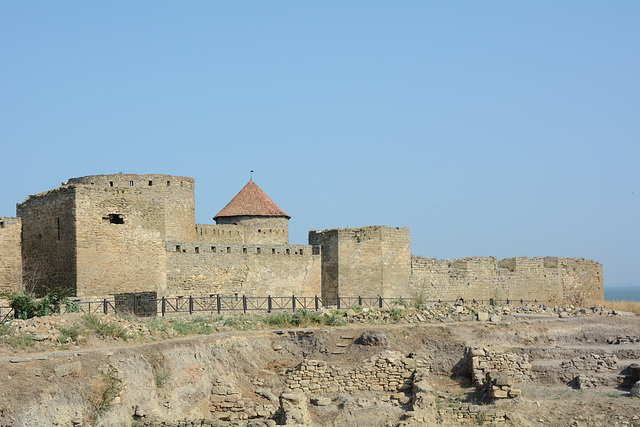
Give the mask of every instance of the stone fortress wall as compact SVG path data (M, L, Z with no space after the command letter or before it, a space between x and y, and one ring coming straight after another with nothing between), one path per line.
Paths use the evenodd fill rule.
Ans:
M8 217L0 217L0 292L10 292L18 288L21 278L22 267L21 246L21 241L22 227L20 218Z
M113 174L73 178L59 188L31 196L17 206L17 218L4 218L5 228L0 228L0 288L17 289L16 275L7 271L22 268L22 277L42 292L45 286L64 286L77 296L87 299L128 292L155 291L160 296L212 295L283 296L357 296L410 297L418 294L429 299L474 299L503 298L563 301L580 297L587 301L601 301L603 297L602 265L594 261L565 258L510 258L499 261L494 257L439 260L411 256L409 228L380 226L309 231L309 245L288 244L288 216L251 181L215 219L218 224L195 224L195 182L192 178L157 174ZM257 207L270 210L265 214L255 214ZM247 204L247 215L242 214L243 203ZM251 197L260 199L253 203Z
M449 300L472 295L474 299L518 299L558 302L569 301L578 302L603 301L603 274L602 265L592 260L550 257L520 257L498 260L494 257L472 257L459 259L443 260L413 257L411 261L411 273L410 285L414 294L421 293L430 299L437 298Z

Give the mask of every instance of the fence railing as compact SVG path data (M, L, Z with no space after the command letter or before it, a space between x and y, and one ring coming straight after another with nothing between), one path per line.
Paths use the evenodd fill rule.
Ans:
M333 297L301 297L293 295L288 297L270 296L265 297L241 296L229 296L215 295L204 297L195 296L183 297L165 297L157 298L137 297L124 301L106 298L101 300L89 301L77 301L60 307L60 313L73 312L79 312L93 314L131 314L142 317L161 316L176 314L214 313L219 314L223 312L245 313L258 311L271 312L275 311L303 309L317 311L324 309L348 310L357 307L375 309L387 309L414 306L416 302L412 297L405 298L397 297L393 298L373 297L345 297L341 296ZM420 300L421 304L447 303L462 302L478 304L498 305L521 304L544 304L538 300L510 299L491 299L484 300L441 300ZM17 317L14 309L10 307L0 307L0 324Z

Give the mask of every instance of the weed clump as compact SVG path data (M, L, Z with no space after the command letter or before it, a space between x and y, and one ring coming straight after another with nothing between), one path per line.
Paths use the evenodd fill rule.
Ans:
M101 319L94 315L88 313L83 315L82 320L86 328L93 331L97 334L106 337L119 338L125 340L129 339L126 329L117 323Z

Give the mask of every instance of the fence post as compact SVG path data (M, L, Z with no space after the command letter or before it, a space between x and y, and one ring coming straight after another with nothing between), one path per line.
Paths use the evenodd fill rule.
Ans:
M360 296L358 296L358 304L361 308L362 306L362 297Z
M337 296L337 308L339 311L340 307L340 298L338 294Z
M292 295L292 309L294 312L296 308L296 304L295 295Z
M271 313L272 311L272 300L271 295L268 295L268 313Z
M244 294L242 298L243 304L243 314L246 314L247 308L247 300L245 295Z
M221 312L221 298L219 294L216 295L216 299L217 313L220 314Z
M105 315L108 314L108 309L107 300L105 297L103 300L103 312Z
M490 306L494 306L494 299L492 298L490 298L489 301Z
M506 300L506 305L509 305L509 301L510 301L508 297Z
M316 295L314 299L315 305L315 311L318 311L319 309L319 303L317 295Z
M165 315L166 309L166 300L164 296L163 295L161 302L161 309L162 317L166 316Z
M520 304L523 305L523 299L521 299Z

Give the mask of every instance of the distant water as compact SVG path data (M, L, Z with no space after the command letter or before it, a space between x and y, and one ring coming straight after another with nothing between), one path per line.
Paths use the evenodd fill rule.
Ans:
M640 285L613 286L604 285L604 295L606 300L621 300L636 301L640 301Z

